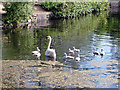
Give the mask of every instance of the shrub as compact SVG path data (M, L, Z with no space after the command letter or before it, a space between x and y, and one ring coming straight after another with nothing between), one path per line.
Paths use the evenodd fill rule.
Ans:
M6 13L4 17L3 16L3 21L6 25L11 26L16 25L20 23L27 22L32 14L33 12L33 3L29 2L8 2L4 3L4 9L2 10L6 11Z
M75 17L81 15L85 15L89 13L96 12L98 12L103 11L108 9L108 2L44 2L40 4L45 10L52 11L53 13L53 17L58 18L62 17L64 18L68 17L66 18L71 17Z

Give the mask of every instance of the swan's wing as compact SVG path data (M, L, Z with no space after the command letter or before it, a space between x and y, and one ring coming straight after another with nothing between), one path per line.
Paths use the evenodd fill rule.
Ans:
M48 49L47 49L45 53L46 56L49 56L51 51Z
M56 57L56 53L54 49L50 54L52 55L50 56Z
M32 51L33 56L34 55L38 55L41 56L40 52L38 51Z
M45 55L48 56L52 57L56 57L56 54L54 49L47 49Z

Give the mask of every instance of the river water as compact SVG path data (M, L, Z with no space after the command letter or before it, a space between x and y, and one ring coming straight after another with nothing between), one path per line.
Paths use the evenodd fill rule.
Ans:
M39 58L43 61L46 61L45 52L47 48L49 40L45 40L46 35L47 36L51 36L52 37L52 41L51 48L53 48L56 50L57 58L56 60L64 64L64 68L69 68L68 72L70 71L69 70L73 69L81 71L88 70L93 70L93 72L96 70L106 69L107 70L118 70L114 72L107 72L112 75L113 74L118 75L118 71L120 69L119 65L120 55L120 19L119 14L111 14L104 12L105 13L92 14L85 16L83 16L76 18L64 20L53 20L49 21L49 23L51 25L38 27L30 28L19 28L8 30L4 30L2 37L2 44L3 42L2 51L2 59L5 60L37 60L37 58L30 53L35 50L36 50L36 47L39 47L41 51L41 58ZM67 61L63 60L62 58L65 52L66 53L68 54L68 50L69 48L73 49L73 45L74 46L82 51L79 53L81 56L80 60L81 61L77 62L75 60ZM102 47L104 50L105 54L102 58L100 55L93 55L94 48L96 48L100 52ZM116 88L118 87L118 83L113 83L107 87L111 88ZM96 74L91 74L91 76L98 76L101 74L100 72ZM112 63L110 67L111 60L113 60L118 63ZM104 87L103 85L99 86L97 87ZM102 77L101 75L101 78L105 78L104 76Z

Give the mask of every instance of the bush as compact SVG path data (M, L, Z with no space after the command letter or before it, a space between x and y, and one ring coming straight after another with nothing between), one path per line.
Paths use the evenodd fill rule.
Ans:
M40 4L45 10L52 11L53 13L53 17L58 18L62 17L64 18L68 17L66 18L71 17L75 17L81 15L85 15L89 13L96 12L98 12L103 11L108 9L108 2L44 2Z
M32 16L33 10L33 3L29 2L8 2L4 3L4 9L2 10L6 11L6 13L4 17L3 16L3 21L6 25L11 26L16 25L21 23L26 22L30 19L30 16Z

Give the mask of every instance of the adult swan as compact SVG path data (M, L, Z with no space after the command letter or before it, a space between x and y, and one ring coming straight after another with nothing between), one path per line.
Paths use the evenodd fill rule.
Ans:
M49 42L48 47L45 53L45 56L47 57L54 58L52 59L56 60L56 54L55 49L50 49L51 41L53 39L49 36L47 36L47 39L49 39Z

